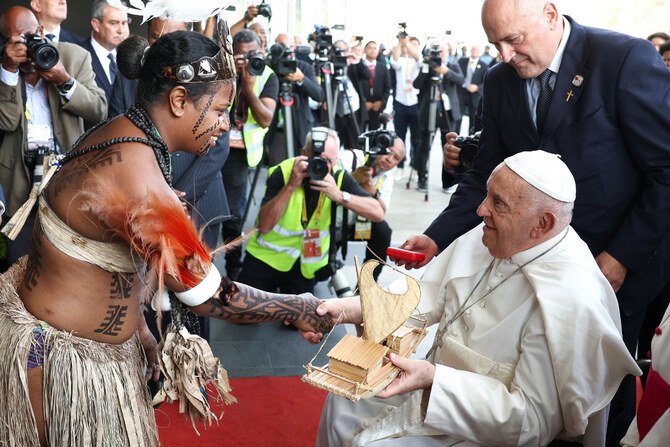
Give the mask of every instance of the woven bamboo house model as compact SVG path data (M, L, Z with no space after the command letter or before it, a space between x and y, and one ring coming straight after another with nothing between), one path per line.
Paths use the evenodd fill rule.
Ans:
M402 294L393 294L382 289L373 279L372 272L379 262L370 260L362 266L359 277L359 286L363 323L363 336L359 337L347 334L328 352L329 364L322 367L315 367L311 363L307 365L307 374L303 376L303 381L354 401L374 396L393 380L401 371L386 358L389 351L407 357L412 354L426 333L426 322L410 316L420 301L420 288L415 279L407 276L407 291Z

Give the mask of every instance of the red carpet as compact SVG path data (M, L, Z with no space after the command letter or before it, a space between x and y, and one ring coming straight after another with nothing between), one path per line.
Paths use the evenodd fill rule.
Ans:
M219 414L222 408L225 414L219 423L206 428L201 424L197 425L200 436L195 433L190 422L178 413L178 403L170 404L163 404L155 410L161 443L165 447L229 446L244 447L280 447L284 446L299 447L314 446L316 432L326 392L301 382L299 377L260 377L231 379L231 385L238 403L230 406L215 406L215 413Z

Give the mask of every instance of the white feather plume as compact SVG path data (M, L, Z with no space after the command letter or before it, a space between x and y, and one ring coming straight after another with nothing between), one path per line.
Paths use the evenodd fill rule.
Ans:
M110 5L116 8L123 10L129 14L138 15L143 17L142 24L155 17L167 20L190 22L200 21L212 16L217 15L228 7L225 4L226 0L198 0L194 1L182 0L149 0L146 4L141 0L129 0L131 7L126 6L121 0L106 0Z

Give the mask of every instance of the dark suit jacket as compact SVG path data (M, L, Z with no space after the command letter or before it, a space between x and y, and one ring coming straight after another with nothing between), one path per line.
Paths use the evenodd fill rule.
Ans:
M414 88L418 89L419 122L420 128L423 132L429 130L430 106L432 81L431 76L432 71L425 72L421 70L413 82ZM436 128L447 130L449 127L449 123L443 101L440 99L436 105L437 114L436 119ZM438 84L440 95L443 91L445 80L444 77Z
M459 89L460 93L461 107L469 106L471 115L473 115L482 96L484 88L484 79L489 66L479 59L472 76L470 83L478 86L478 90L474 93L469 92L463 88ZM461 58L458 62L464 77L464 80L467 76L467 71L469 62L469 58Z
M95 82L89 53L80 47L70 43L55 43L61 55L61 60L66 70L77 82L72 98L68 101L61 96L53 83L48 83L48 98L54 129L54 135L63 151L67 151L84 131L82 119L93 122L101 121L106 116L107 106L104 93ZM0 182L7 195L7 215L12 216L27 199L30 191L30 175L23 159L25 144L25 109L22 98L22 82L13 87L0 82L0 129L6 132L0 148Z
M173 188L186 193L185 199L189 204L191 215L193 220L199 228L206 224L216 224L230 217L230 213L221 174L221 170L228 156L229 150L229 134L225 133L220 138L215 146L211 148L207 154L199 157L185 152L176 151L172 156ZM213 232L205 232L205 240L211 247L215 247L220 228L216 225Z
M58 42L67 42L76 44L81 46L85 39L78 35L66 29L61 26L60 31L58 38Z
M108 117L114 117L124 113L134 104L138 81L139 80L131 80L127 78L119 71L116 76L112 90L108 113Z
M595 255L605 250L628 268L628 274L618 294L624 313L628 316L644 307L670 278L670 139L670 73L653 47L646 41L614 32L580 26L568 17L572 27L557 78L543 136L539 135L532 121L528 106L525 83L508 64L496 64L486 77L480 150L472 170L467 173L446 209L425 232L443 249L455 239L481 221L474 212L485 195L485 183L493 168L506 157L517 152L541 148L560 155L575 177L577 192L572 225Z
M449 70L443 78L442 85L443 92L447 94L451 108L452 118L456 121L460 121L462 118L462 109L460 102L458 91L464 80L464 76L459 65L453 62L447 61L447 66Z
M92 46L90 38L82 42L81 46L88 51L91 55L92 63L92 67L95 74L95 79L97 84L105 93L108 105L111 103L112 89L112 85L109 81L101 63L95 51Z
M357 89L361 103L360 112L361 118L361 122L365 124L368 120L368 112L365 106L365 101L382 101L381 114L385 108L392 88L390 73L388 68L383 60L378 60L375 66L373 89L370 89L370 83L371 73L365 62L361 59L357 64L353 65L354 78Z

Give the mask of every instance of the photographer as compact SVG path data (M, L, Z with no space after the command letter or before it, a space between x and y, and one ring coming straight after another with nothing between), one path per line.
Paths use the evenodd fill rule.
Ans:
M104 92L96 85L90 54L79 46L69 43L52 43L45 39L42 27L29 9L21 7L10 7L0 18L0 32L5 43L2 49L2 63L0 69L0 131L4 131L4 138L0 147L0 183L7 193L7 215L11 218L29 197L35 166L39 166L39 160L49 152L66 152L83 131L83 120L98 122L106 117L107 107ZM12 263L27 253L33 218L29 220L15 241L8 240L8 261Z
M274 62L280 65L284 62L295 61L295 71L285 75L280 74L280 96L284 88L288 88L293 102L291 106L293 127L293 140L296 148L304 146L307 134L314 125L314 118L309 105L309 98L318 103L323 100L323 92L318 83L311 64L296 59L294 39L286 33L279 33L275 40L275 44L283 46L285 52L280 56L282 60ZM282 104L277 108L267 137L268 151L268 165L273 166L293 155L287 153L285 130L285 119ZM289 84L284 86L284 82Z
M352 176L364 190L379 202L386 213L390 206L394 180L392 171L403 159L405 155L405 146L403 140L391 132L382 129L374 132L368 132L368 139L370 148L365 151L355 150L346 152L352 154L351 160L342 156L345 169L352 171ZM385 259L387 249L391 244L392 229L386 221L372 222L364 217L350 213L349 218L350 240L367 240L367 247L365 261L378 258ZM382 268L381 264L373 272L374 280L378 278ZM379 140L384 140L381 145Z
M433 82L437 82L438 93L437 100L435 123L435 131L439 133L442 139L446 138L445 134L449 131L449 118L442 99L442 93L447 92L450 102L457 101L456 95L449 94L454 91L453 87L454 83L462 82L463 76L457 64L446 61L446 46L434 43L424 50L424 61L422 69L412 85L419 90L418 98L419 102L419 120L421 131L421 143L417 152L414 166L418 173L418 190L423 192L427 191L427 165L432 142L429 129L431 96L431 90Z
M250 72L250 66L258 56L260 43L257 35L251 31L244 29L235 34L233 41L234 56L238 79L235 97L229 110L230 122L230 153L221 171L228 202L233 218L222 223L222 235L224 241L231 241L241 234L242 223L240 219L243 214L243 198L246 192L248 167L256 167L262 159L264 139L275 112L279 87L277 77L270 67L264 66L260 74L256 76ZM241 253L239 247L226 253L226 269L229 277L235 281L241 267Z
M239 281L266 291L280 290L285 293L296 293L311 292L316 281L315 276L317 271L328 264L331 239L331 207L338 204L375 222L383 220L384 210L379 201L369 196L350 175L342 170L334 170L338 159L339 138L332 129L316 127L308 134L302 155L288 159L270 169L265 193L257 221L260 232L249 241Z
M259 52L263 54L265 53L267 46L267 33L265 27L258 22L253 22L256 17L263 16L270 20L272 15L271 7L263 1L261 4L248 6L243 17L231 26L231 35L233 36L243 29L249 29L254 32L259 36Z

